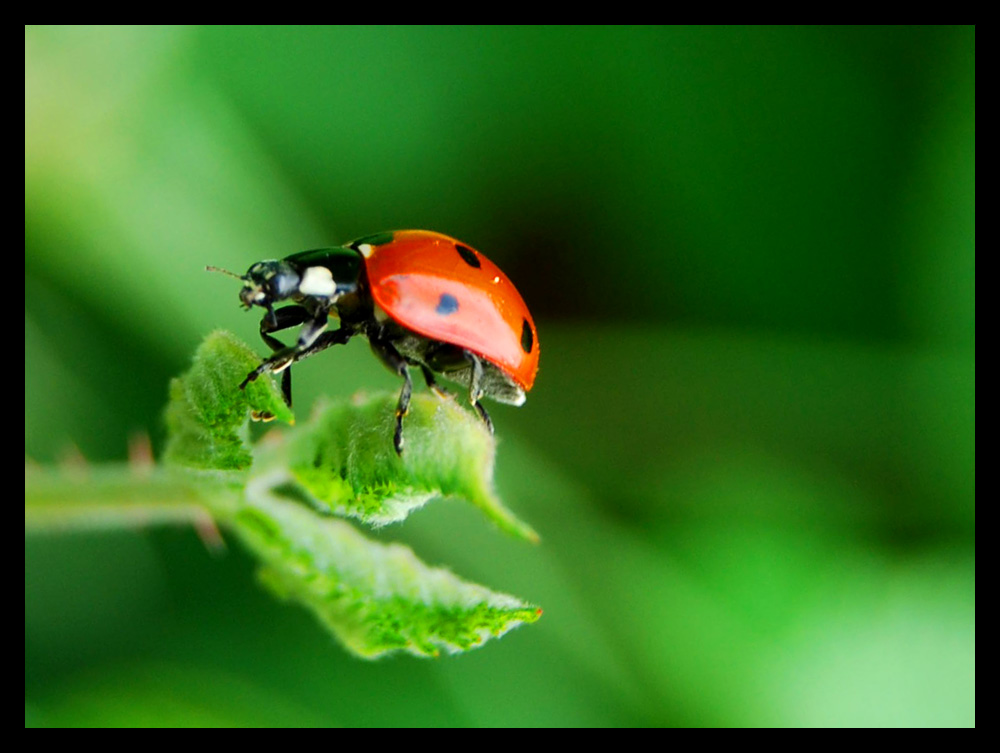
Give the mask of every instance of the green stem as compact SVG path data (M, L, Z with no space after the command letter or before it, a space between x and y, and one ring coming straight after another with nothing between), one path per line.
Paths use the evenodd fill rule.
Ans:
M238 502L238 492L226 483L226 477L221 474L193 474L174 471L160 467L139 470L129 465L117 464L70 471L46 467L29 467L25 475L25 532L50 532L126 528L143 525L202 523L208 518L227 519L234 515Z

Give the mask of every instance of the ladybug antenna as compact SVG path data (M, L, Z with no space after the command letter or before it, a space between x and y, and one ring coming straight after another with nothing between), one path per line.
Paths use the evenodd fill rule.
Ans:
M215 266L206 266L206 271L219 272L231 277L238 279L242 281L247 282L246 277Z

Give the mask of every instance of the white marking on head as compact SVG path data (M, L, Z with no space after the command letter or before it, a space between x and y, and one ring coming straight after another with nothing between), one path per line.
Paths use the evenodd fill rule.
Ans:
M325 267L317 266L306 268L299 285L299 292L305 295L332 298L336 292L336 284L333 279L331 271Z
M500 277L498 276L494 276L493 280L491 281L495 284L499 283L500 281Z
M370 244L360 244L357 248L364 258L370 258L375 251L375 247Z

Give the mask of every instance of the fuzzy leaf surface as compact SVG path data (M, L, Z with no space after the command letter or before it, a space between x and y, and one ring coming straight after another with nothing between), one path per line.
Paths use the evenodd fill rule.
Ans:
M171 381L170 398L165 414L169 437L164 458L169 464L191 468L233 471L248 469L254 460L248 439L248 425L251 414L293 422L293 413L284 403L272 378L266 376L248 384L244 391L238 387L248 373L259 365L260 359L251 349L228 331L216 331L207 336L196 352L190 370Z
M323 517L297 503L268 493L268 479L260 479L247 490L251 501L236 514L232 527L261 563L260 580L276 594L305 606L352 652L369 659L400 650L424 657L469 650L522 624L533 622L541 615L541 610L516 598L463 580L446 569L430 567L419 560L408 546L371 541L345 521Z
M400 520L435 497L456 497L470 501L504 532L535 542L538 534L503 505L492 487L496 442L478 418L455 401L421 393L413 397L404 424L405 449L401 457L396 454L392 444L396 395L383 393L322 405L307 425L296 428L290 447L289 470L320 511L356 518L375 527Z

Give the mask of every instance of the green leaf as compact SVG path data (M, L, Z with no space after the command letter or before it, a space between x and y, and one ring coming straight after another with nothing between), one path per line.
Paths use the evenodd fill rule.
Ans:
M308 425L298 428L292 440L288 461L291 474L307 493L314 506L324 512L353 517L376 527L400 520L436 496L452 496L468 500L482 510L501 530L535 542L539 538L532 528L515 517L501 502L492 488L496 442L478 418L455 401L424 394L414 396L404 423L405 448L401 457L396 455L392 443L396 395L379 394L368 397L360 396L348 403L323 404Z
M392 445L396 396L383 394L323 405L310 423L287 433L285 441L252 448L247 438L250 415L293 419L272 380L265 376L240 391L239 384L259 361L253 352L228 332L214 332L201 344L187 373L172 381L167 411L169 469L119 467L93 476L82 493L77 479L55 471L25 473L25 530L48 531L174 521L204 522L205 515L236 534L260 561L260 580L276 594L304 605L351 651L368 659L401 650L426 657L469 650L520 625L538 620L541 610L516 598L462 580L447 570L424 565L407 546L374 542L331 514L353 516L376 526L401 518L436 495L470 499L503 529L526 538L538 537L501 505L492 488L495 441L476 416L451 400L422 395L415 398L405 422L406 450L400 458ZM189 469L210 470L215 473L189 473Z
M164 459L169 463L197 469L243 470L251 466L253 458L248 440L248 423L251 416L278 419L291 423L295 420L290 408L285 405L272 378L266 376L248 384L244 391L238 387L248 373L259 365L261 358L229 332L217 331L206 337L198 349L188 372L172 381L170 387L170 399L165 415L169 435Z
M427 567L407 546L369 541L347 522L323 517L301 505L261 491L267 486L252 484L247 495L253 497L232 520L233 529L262 562L261 579L274 593L305 605L350 650L369 659L400 650L423 656L437 656L442 651L454 653L477 647L519 625L536 621L542 611L513 597L464 581L445 569Z

